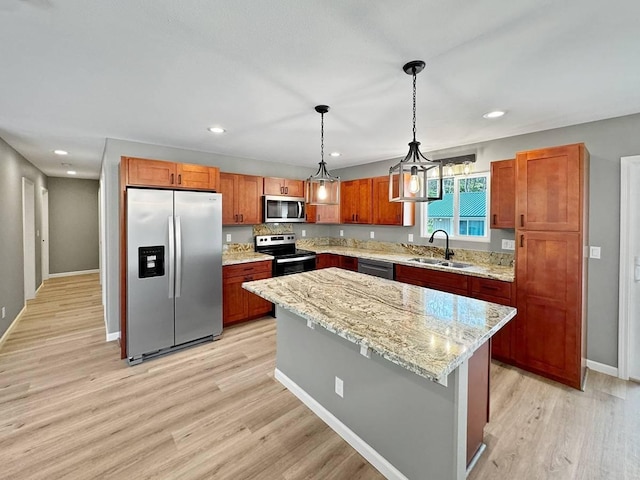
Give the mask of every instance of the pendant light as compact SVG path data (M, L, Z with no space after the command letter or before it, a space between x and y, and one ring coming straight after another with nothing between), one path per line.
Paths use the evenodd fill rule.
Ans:
M442 199L443 185L442 162L429 160L421 153L419 147L420 143L416 139L416 76L425 68L425 62L417 60L404 64L403 69L406 74L413 76L413 139L409 144L409 151L405 158L389 170L389 200L393 202L428 202ZM431 190L429 186L429 179L431 183Z
M319 164L319 168L315 175L310 176L306 181L306 200L308 204L315 205L338 205L340 201L339 199L340 189L340 178L333 176L327 171L324 159L324 114L329 111L329 106L325 105L319 105L315 107L315 111L321 114L321 161Z

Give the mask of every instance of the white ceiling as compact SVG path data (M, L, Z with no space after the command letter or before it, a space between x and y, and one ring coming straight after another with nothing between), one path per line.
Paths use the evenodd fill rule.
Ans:
M343 152L341 158L326 158L330 169L405 155L411 135L411 79L400 68L408 60L423 59L428 67L418 77L418 137L424 151L640 112L640 3L636 0L550 0L402 0L224 0L0 0L0 136L48 175L64 176L66 161L84 178L97 178L106 137L116 138L312 167L319 161L319 116L312 108L321 102L332 106L325 118L325 150ZM481 115L495 108L508 110L507 116L490 122ZM228 132L217 137L205 129L212 125L222 125ZM71 152L64 159L51 152L57 148Z

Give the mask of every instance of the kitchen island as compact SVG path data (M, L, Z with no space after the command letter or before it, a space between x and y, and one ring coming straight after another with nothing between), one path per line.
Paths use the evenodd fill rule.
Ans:
M276 304L277 331L276 378L299 398L388 478L407 479L435 478L440 479L462 479L467 475L467 411L475 399L468 399L469 377L469 360L476 351L487 350L489 338L516 314L514 308L382 279L336 268L315 271L245 283L244 288Z

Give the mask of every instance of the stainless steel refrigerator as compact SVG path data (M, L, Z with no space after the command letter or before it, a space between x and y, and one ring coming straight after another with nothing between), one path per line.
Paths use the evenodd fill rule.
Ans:
M148 358L218 337L222 331L222 236L221 232L222 196L216 193L128 188L127 193L127 332L126 336L128 361L132 365Z

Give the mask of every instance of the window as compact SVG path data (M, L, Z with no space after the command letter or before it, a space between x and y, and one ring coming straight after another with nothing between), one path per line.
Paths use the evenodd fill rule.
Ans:
M488 205L489 193L489 172L462 176L447 177L443 179L443 199L422 205L422 237L429 237L436 230L441 229L446 231L451 238L480 241L489 241ZM429 180L429 189L435 193L437 180Z

